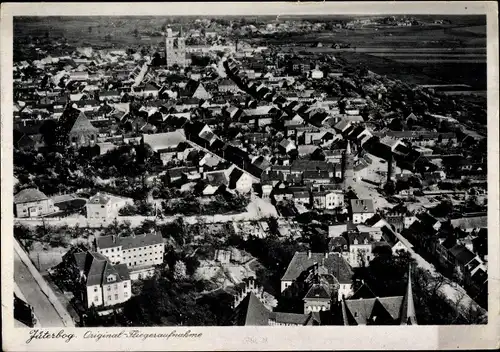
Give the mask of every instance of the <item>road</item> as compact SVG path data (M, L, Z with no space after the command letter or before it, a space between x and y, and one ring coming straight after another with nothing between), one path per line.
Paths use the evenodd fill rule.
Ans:
M65 326L60 316L45 294L43 293L35 279L30 272L17 253L14 250L14 279L19 288L29 304L33 307L35 315L39 321L39 324L43 327L61 327Z
M443 294L453 302L458 303L461 310L466 317L471 306L475 310L481 312L485 316L487 316L487 311L478 305L473 299L469 297L464 289L453 281L446 279L442 286L439 288L439 292ZM416 261L418 266L423 269L428 271L431 276L436 277L440 277L442 276L433 265L428 262L412 249L407 247L409 252ZM409 243L400 233L396 233L397 238L404 243Z
M252 197L252 200L247 207L246 211L241 213L231 214L200 215L190 216L183 216L182 214L174 215L156 219L156 224L168 223L172 222L181 217L186 224L196 224L200 219L206 223L218 223L231 222L259 220L268 217L279 217L275 208L271 203L257 197ZM70 217L57 219L49 218L45 219L45 224L56 227L65 225L72 226L78 225L81 227L92 226L83 215L76 217ZM155 220L155 216L119 216L116 220L120 223L128 221L133 228L141 225L144 220ZM44 224L41 219L31 220L20 218L16 218L14 222L28 226L36 226ZM95 225L94 227L100 227L100 223Z
M356 180L352 185L353 190L357 195L359 199L372 199L376 210L384 208L390 208L394 205L387 201L385 197L380 194L377 190L377 186L364 181L362 179L367 179L376 182L385 182L385 175L387 171L387 163L383 163L381 159L368 153L368 156L373 162L363 169L354 172Z

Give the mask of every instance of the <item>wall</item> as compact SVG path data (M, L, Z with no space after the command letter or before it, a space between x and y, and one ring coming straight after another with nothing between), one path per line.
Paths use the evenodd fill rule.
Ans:
M86 296L85 298L87 303L87 307L89 308L93 305L97 307L102 305L103 303L103 295L102 288L98 285L94 285L96 286L88 286L86 292ZM97 296L97 301L96 299Z

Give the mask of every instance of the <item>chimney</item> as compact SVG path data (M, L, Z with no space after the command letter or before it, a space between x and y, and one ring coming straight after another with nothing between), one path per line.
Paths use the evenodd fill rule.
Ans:
M311 259L311 252L309 249L307 253L308 254L308 258Z
M329 255L329 254L327 251L325 254L325 259L328 259Z
M115 243L116 243L116 236L114 235L112 235L112 242Z

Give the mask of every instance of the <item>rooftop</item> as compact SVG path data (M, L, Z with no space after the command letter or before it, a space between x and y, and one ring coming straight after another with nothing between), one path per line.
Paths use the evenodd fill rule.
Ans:
M19 204L31 202L37 202L39 201L48 200L48 197L43 193L37 189L33 188L29 188L21 191L14 196L14 202L15 204Z
M156 233L144 233L146 234L128 236L126 237L110 235L97 237L96 239L97 247L100 249L104 249L121 246L123 250L124 249L135 248L149 246L163 243L163 239L161 235Z

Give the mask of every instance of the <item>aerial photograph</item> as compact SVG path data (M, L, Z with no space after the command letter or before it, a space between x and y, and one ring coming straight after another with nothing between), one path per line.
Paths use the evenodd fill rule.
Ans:
M329 15L245 16L81 16L13 17L13 129L14 313L16 327L282 326L427 325L488 324L487 43L485 15Z

